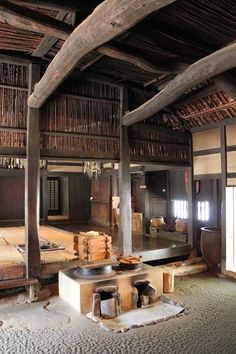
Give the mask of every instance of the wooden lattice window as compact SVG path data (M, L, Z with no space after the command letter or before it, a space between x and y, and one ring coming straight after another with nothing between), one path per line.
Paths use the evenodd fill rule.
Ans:
M60 214L60 202L59 183L59 179L56 177L51 177L47 179L48 195L48 214L51 215L56 215Z

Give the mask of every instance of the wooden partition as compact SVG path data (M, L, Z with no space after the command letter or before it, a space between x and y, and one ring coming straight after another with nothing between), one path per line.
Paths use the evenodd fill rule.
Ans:
M193 161L194 179L208 178L222 178L225 173L226 179L226 185L233 186L231 185L236 185L236 118L225 120L218 123L192 129L192 139Z
M212 175L221 174L221 154L220 149L221 145L220 136L220 128L216 128L214 129L210 129L203 131L198 132L194 132L192 136L193 158L193 166L194 176L199 177L207 175Z
M91 180L91 223L106 226L110 226L111 222L111 209L112 211L111 204L111 178L108 174L108 176L101 176L96 179Z

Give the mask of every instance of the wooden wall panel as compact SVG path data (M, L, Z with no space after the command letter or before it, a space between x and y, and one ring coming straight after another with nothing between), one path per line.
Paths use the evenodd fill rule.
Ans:
M194 175L204 175L217 174L221 173L221 157L220 153L215 153L217 154L213 154L202 156L200 156L194 157L193 161L194 167Z
M90 194L90 182L86 176L76 174L78 175L73 176L69 176L69 219L72 220L88 220L90 215L90 200L89 202Z
M236 173L236 151L230 151L232 152L227 152L227 172L230 173Z
M227 186L236 186L236 178L228 178L227 181Z
M110 211L111 209L109 201L91 201L91 222L92 224L96 224L104 226L109 226L110 224Z
M236 145L236 124L232 125L230 125L226 127L226 140L227 146L229 146Z
M109 176L101 176L96 179L92 179L91 182L91 197L93 198L91 201L91 223L107 226L109 226L111 221L111 177Z
M185 170L176 170L174 171L170 171L170 199L177 200L187 200L188 197L186 192L185 179Z
M146 208L146 223L148 218L148 224L150 224L150 219L154 216L161 216L165 217L167 212L167 175L166 171L157 171L155 172L148 172L146 175L146 182L147 186L146 193L147 194L146 199L146 203L149 203L148 208Z
M0 176L0 201L1 199L0 208L0 221L7 220L24 220L24 189L25 191L24 182L24 176Z
M94 200L109 200L110 196L110 176L101 176L96 179L92 179L91 182L91 196L92 196Z
M194 152L199 151L208 150L206 149L220 148L220 129L218 128L216 129L212 129L204 131L198 132L192 134L193 144L193 150Z

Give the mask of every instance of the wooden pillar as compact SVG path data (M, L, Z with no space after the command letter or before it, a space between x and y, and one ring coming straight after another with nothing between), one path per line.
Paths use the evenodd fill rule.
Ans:
M167 178L167 182L166 186L167 190L166 196L167 195L166 199L167 197L166 212L166 216L169 217L171 216L171 199L170 195L171 191L170 180L170 171L167 171L166 178Z
M150 210L150 205L149 188L149 177L148 173L145 173L145 187L144 204L144 232L149 234L150 232L149 225L150 227L150 217L151 219Z
M128 127L121 127L120 136L120 154L119 177L120 205L119 230L119 243L120 253L125 256L132 253L132 239L131 216L131 186L130 163L129 149L128 136Z
M226 271L226 197L227 175L227 161L226 140L226 128L224 125L220 127L221 145L221 187L222 192L221 209L221 272L223 275Z
M124 257L132 253L132 238L131 215L131 186L130 163L130 154L129 145L128 128L121 125L120 132L120 153L119 176L119 183L120 205L119 230L119 248L120 252ZM121 120L123 115L123 103L121 105ZM121 98L121 104L123 99L123 94Z
M39 277L41 272L39 237L39 210L40 188L40 122L39 109L36 108L28 107L27 118L27 141L26 158L25 181L25 250L26 272L26 278ZM29 68L29 95L30 95L36 82L40 80L40 66L32 63Z
M42 177L42 195L43 213L43 219L44 223L47 223L48 219L48 194L47 177L47 170L43 170Z
M191 165L188 169L188 242L192 247L192 256L195 257L197 256L197 219L196 214L197 210L196 205L196 190L194 178L193 161L192 139L191 138L190 145L190 157Z

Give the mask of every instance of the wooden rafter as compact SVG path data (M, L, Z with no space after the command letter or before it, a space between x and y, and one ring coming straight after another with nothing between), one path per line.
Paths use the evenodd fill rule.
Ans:
M100 54L98 55L86 64L81 67L80 70L80 71L84 71L90 67L97 62L101 60L104 56L103 54Z
M49 51L56 43L58 40L58 38L50 35L46 34L42 41L34 51L32 54L32 56L37 57L44 57ZM68 12L64 11L60 11L57 16L56 19L60 21L63 21L68 24L71 25L73 20L72 19L72 14L69 16Z
M2 19L13 26L20 28L45 34L45 37L31 55L35 57L44 57L51 48L59 39L66 40L71 32L72 32L71 20L67 15L67 11L60 11L56 19L54 19L48 16L42 15L40 13L21 6L14 5L4 0L2 4L2 11L5 10L2 14ZM142 70L156 74L178 73L182 71L186 68L187 64L181 63L171 63L154 65L146 60L145 60L139 56L131 54L124 50L118 49L113 46L103 45L98 48L97 52L115 59L122 60L134 65ZM41 4L47 4L47 0ZM63 20L67 27L63 26ZM51 21L53 21L53 26L51 26ZM88 63L88 67L93 64ZM25 2L19 2L23 4ZM36 3L41 3L40 1ZM86 70L87 66L85 66Z
M151 99L136 109L124 115L123 120L123 125L128 126L143 120L157 113L164 108L171 104L188 90L205 80L209 79L230 69L236 66L236 44L234 43L209 55L191 65L182 73L178 75L160 92Z
M61 11L74 12L74 11L90 13L94 8L96 6L99 4L99 0L98 0L91 2L87 0L67 0L63 2L56 0L12 0L12 2L17 3L23 5L29 5L33 7L43 8Z
M174 2L174 0L106 0L99 5L89 17L88 17L76 28L65 42L59 53L53 59L39 83L37 84L33 93L29 98L28 103L29 106L39 108L69 74L73 70L80 58L92 50L98 47L127 30L140 21L149 14Z
M131 63L132 64L147 72L150 72L156 74L169 74L170 72L177 73L181 72L188 65L180 64L170 64L154 65L150 63L142 58L131 54L116 48L112 46L105 45L98 48L97 51L100 53L113 58Z
M5 0L1 0L0 5L0 21L8 24L12 26L24 29L30 31L41 33L46 33L49 35L54 36L58 38L66 39L71 32L71 26L63 22L46 15L40 13L31 9L14 4L9 1Z

